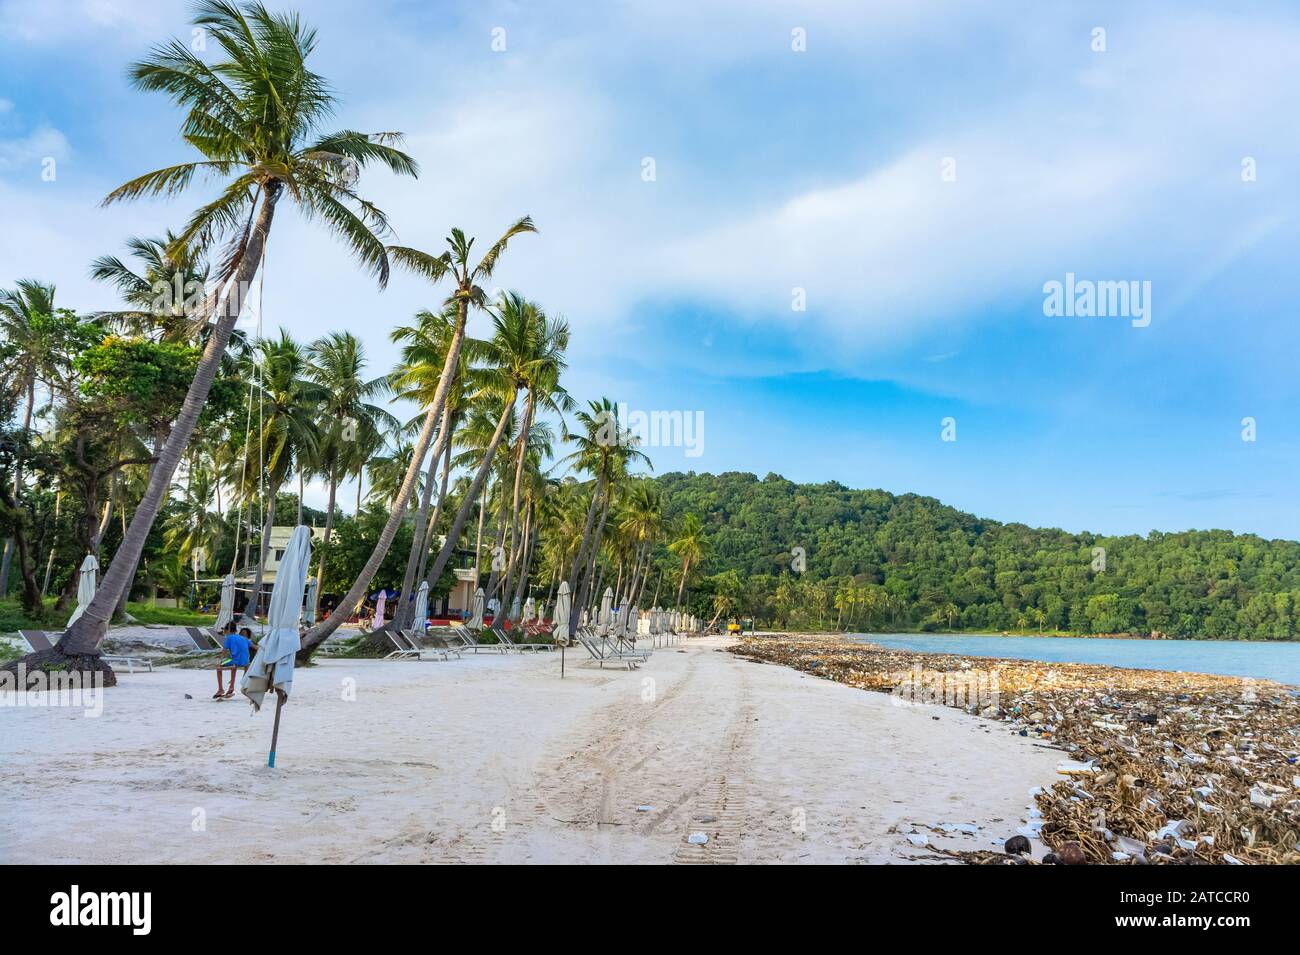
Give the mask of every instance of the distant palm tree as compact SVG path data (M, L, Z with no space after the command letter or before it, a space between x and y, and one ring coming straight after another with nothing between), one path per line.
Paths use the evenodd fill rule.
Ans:
M688 512L684 517L682 525L675 540L669 546L669 550L682 560L681 576L675 606L681 607L685 587L692 565L697 565L704 557L706 545L701 521L695 513Z
M186 297L201 296L207 285L210 273L209 266L196 247L179 244L176 235L168 231L164 238L128 238L126 244L132 255L140 264L140 272L134 271L116 256L102 256L91 264L91 277L115 286L129 309L97 313L126 332L172 342L185 341L193 331L193 321L186 313ZM211 330L205 324L203 331Z
M335 332L316 340L308 349L309 363L306 374L323 389L324 397L320 410L318 453L312 469L327 482L328 498L325 528L318 551L317 590L317 607L325 588L324 573L334 525L338 484L357 455L357 447L368 443L366 437L397 429L397 422L390 413L371 402L388 394L390 389L387 377L365 378L366 357L363 344L351 332Z
M18 281L14 289L0 291L0 336L8 345L0 372L0 389L23 401L22 431L30 431L35 406L36 388L40 382L51 383L66 367L65 353L59 346L59 336L54 333L55 286L28 279ZM6 538L0 565L0 598L6 597L14 542L14 538ZM23 462L19 457L14 464L12 491L16 503L22 482Z
M215 473L208 467L191 465L185 485L180 488L180 492L165 523L164 544L169 551L175 551L183 565L194 567L196 580L198 567L194 560L195 553L213 556L225 533L225 524L219 515L210 509L216 484Z
M282 328L279 339L260 341L257 346L260 368L253 394L254 419L259 429L256 442L246 442L250 459L245 472L251 481L245 495L250 498L260 490L260 479L265 478L265 513L253 590L254 600L250 614L255 615L261 600L261 587L269 554L271 531L275 521L276 502L279 492L290 477L319 459L319 446L321 411L328 395L325 389L308 375L309 368L307 350ZM246 373L252 378L252 368L246 365ZM299 500L299 523L301 519L301 494Z
M640 439L621 426L615 405L607 398L588 402L588 410L578 412L574 418L583 428L579 433L566 429L565 440L574 444L575 450L564 460L576 469L592 475L595 480L581 539L570 573L574 595L573 608L583 608L594 591L592 579L615 484L628 476L630 465L637 462L649 465L649 459L636 449ZM576 611L571 617L570 636L575 635L579 615ZM596 523L597 512L602 516Z
M146 196L174 196L184 192L197 175L231 177L218 197L197 210L177 237L176 246L205 250L226 237L234 240L200 308L196 325L215 320L189 391L153 469L147 489L91 605L58 642L63 656L93 653L122 591L128 586L219 369L246 290L259 269L277 202L286 194L309 219L318 219L346 241L354 255L385 285L389 260L381 236L389 229L383 212L354 192L361 167L380 161L398 174L417 174L415 161L394 147L395 134L368 135L348 130L318 136L319 123L332 111L336 100L323 78L306 67L317 36L293 14L272 14L258 2L241 6L222 0L200 0L193 19L225 56L210 64L193 54L188 44L173 38L131 68L130 75L140 89L165 93L188 112L182 128L184 139L204 156L202 160L170 166L133 179L109 194L106 204Z

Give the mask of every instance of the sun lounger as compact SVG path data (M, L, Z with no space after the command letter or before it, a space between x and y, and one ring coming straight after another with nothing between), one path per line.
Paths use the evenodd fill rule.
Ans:
M497 638L501 646L505 648L507 652L511 650L521 652L526 648L535 651L537 645L529 644L515 643L510 637L504 628L495 625L490 628L490 632Z
M420 649L412 645L403 634L396 631L388 630L383 632L395 648L384 659L419 659Z
M185 631L192 642L194 652L210 652L222 649L222 643L208 630L196 627L184 627ZM187 647L186 651L192 649Z
M133 673L137 665L147 668L149 672L153 671L152 661L146 658L117 655L100 654L102 659L111 665L126 666L128 673ZM26 631L20 630L19 635L33 652L51 649L54 645L48 634L43 631Z
M464 648L476 652L480 649L498 652L506 652L506 647L502 644L479 644L473 632L463 625L453 625L451 629L454 636L463 644Z
M587 651L592 658L597 661L602 669L605 662L624 664L630 671L646 661L642 654L629 654L619 652L607 644L601 645L600 639L581 629L576 633L576 639Z
M421 651L420 660L438 658L444 660L449 660L452 653L459 659L462 655L460 647L449 644L447 640L440 636L427 633L422 633L418 630L401 631L405 637L413 646Z

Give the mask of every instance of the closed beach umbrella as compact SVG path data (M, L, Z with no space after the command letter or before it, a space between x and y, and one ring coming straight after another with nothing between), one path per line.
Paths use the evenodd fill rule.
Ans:
M414 613L414 622L422 632L426 628L428 616L428 602L429 586L427 581L422 581L416 593Z
M536 608L534 599L530 597L524 604L521 621L523 623L529 623L534 617L536 612Z
M552 631L553 639L561 646L561 676L564 677L565 662L564 661L565 649L569 641L569 621L571 609L570 605L571 599L569 587L566 581L561 581L559 587L554 611Z
M519 620L521 612L520 599L517 595L513 600L511 606L510 618L514 620Z
M80 617L93 599L97 588L97 579L100 566L94 554L87 554L81 565L77 591L77 605L68 620L69 626Z
M268 614L268 628L243 679L240 690L251 702L255 711L260 709L266 692L273 688L277 697L276 717L268 765L273 767L278 734L280 710L290 694L293 677L295 656L300 648L299 625L304 597L304 589L310 561L311 541L310 528L300 525L295 527L278 568Z
M318 582L317 578L313 576L307 582L303 610L303 621L309 627L315 626L316 606L316 600L318 589Z
M571 596L567 582L562 581L559 586L552 622L555 638L563 644L568 644L568 633L571 610Z
M612 587L608 587L602 596L597 623L601 633L606 634L611 630L614 621L612 609L613 599L613 594Z
M476 590L474 596L472 606L471 616L466 625L469 629L478 630L482 629L483 625L484 609L484 592L481 587Z
M379 593L372 622L372 630L377 630L381 628L385 621L385 617L387 594L387 590L381 590Z
M235 579L233 573L227 575L223 578L218 613L216 623L216 628L220 633L233 619L233 614L235 591Z

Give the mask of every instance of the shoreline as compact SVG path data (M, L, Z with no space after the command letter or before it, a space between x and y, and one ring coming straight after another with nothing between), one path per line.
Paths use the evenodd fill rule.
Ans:
M1106 640L1129 640L1158 643L1188 643L1192 644L1221 643L1231 645L1249 645L1300 644L1300 638L1285 640L1205 638L1166 635L1156 636L1125 633L1098 633L1082 634L1058 632L1027 631L1023 632L1009 631L994 632L986 630L936 630L932 631L912 630L866 631L778 631L761 630L741 634L745 636L786 633L786 634L812 637L883 636L937 636L1007 638Z
M1035 796L1038 814L1020 832L1038 836L1054 855L1078 853L1088 863L1300 863L1300 764L1300 702L1285 684L1227 676L901 650L810 634L748 635L729 650L755 660L782 665L848 686L896 695L920 689L925 705L960 708L981 718L1008 724L1012 733L1053 743L1063 749L1059 780ZM1005 854L966 852L966 861L993 864L1011 861ZM984 695L972 702L969 695L951 691L978 685L982 674Z

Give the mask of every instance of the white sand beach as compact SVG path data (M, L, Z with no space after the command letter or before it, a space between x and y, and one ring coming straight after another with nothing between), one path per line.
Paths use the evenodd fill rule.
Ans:
M566 680L559 680L559 656L478 654L447 662L327 661L298 673L283 719L276 769L265 766L273 710L253 715L244 701L214 702L211 671L167 669L121 676L97 719L70 708L0 708L0 758L8 769L0 783L0 863L504 862L634 863L883 862L934 859L906 837L916 830L937 844L970 849L999 845L1021 825L1032 787L1052 783L1058 753L951 708L898 706L889 698L719 652L725 639L700 639L658 650L640 671L597 669L571 650ZM978 833L944 838L927 827L944 823L974 824ZM695 831L710 836L704 847L686 842Z

